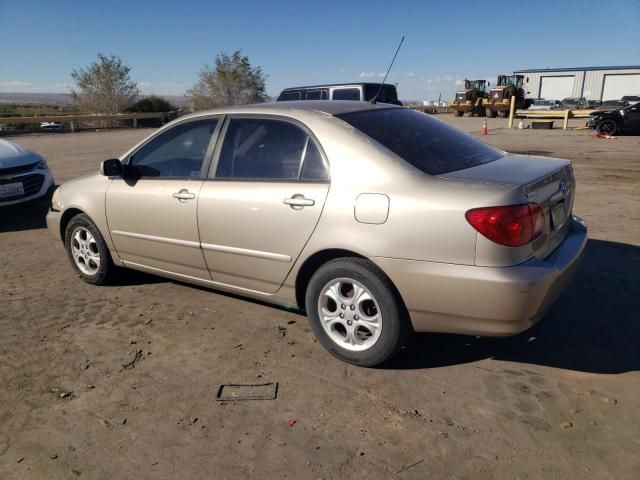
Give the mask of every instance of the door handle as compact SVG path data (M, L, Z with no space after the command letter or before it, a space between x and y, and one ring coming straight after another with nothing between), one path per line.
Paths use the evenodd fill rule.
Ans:
M191 193L186 189L181 189L180 191L173 193L173 197L181 201L183 201L196 198L196 194L195 193Z
M304 197L304 196L300 194L296 194L290 198L283 199L283 203L292 207L292 208L299 207L299 208L309 206L313 206L316 202L312 199L308 199Z

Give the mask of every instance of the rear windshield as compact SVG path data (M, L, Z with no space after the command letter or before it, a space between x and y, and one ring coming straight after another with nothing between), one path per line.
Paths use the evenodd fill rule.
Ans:
M442 174L476 166L497 160L503 156L502 152L453 127L426 114L403 108L392 108L356 112L341 114L336 116L356 128L423 172L432 175Z
M394 104L398 102L397 92L395 87L384 85L381 89L379 85L367 85L365 88L365 100L371 100L378 94L377 102L382 103L387 103Z

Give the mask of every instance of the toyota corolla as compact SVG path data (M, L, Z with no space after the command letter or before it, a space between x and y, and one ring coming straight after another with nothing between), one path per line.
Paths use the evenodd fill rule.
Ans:
M572 215L575 181L570 161L509 154L494 148L432 117L409 109L388 105L342 101L320 102L306 101L243 106L200 112L178 119L156 132L117 159L103 161L99 173L65 183L54 193L47 221L52 234L63 242L71 263L82 279L93 284L107 283L119 267L131 268L306 311L318 341L337 358L366 367L381 364L397 353L411 332L442 332L494 336L516 334L535 324L565 288L576 271L588 236L584 222Z

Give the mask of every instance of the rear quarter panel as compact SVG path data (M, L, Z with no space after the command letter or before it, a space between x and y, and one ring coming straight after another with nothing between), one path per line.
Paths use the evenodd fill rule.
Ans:
M424 174L371 139L338 119L328 118L316 125L310 125L322 145L330 164L331 185L319 223L285 283L285 287L293 287L299 267L314 253L327 249L345 249L366 257L383 257L471 265L475 262L477 233L466 220L464 213L479 204L491 204L511 193L513 187L493 184L442 179ZM389 210L387 220L380 224L361 223L356 220L354 210L358 196L365 193L383 194L389 198Z

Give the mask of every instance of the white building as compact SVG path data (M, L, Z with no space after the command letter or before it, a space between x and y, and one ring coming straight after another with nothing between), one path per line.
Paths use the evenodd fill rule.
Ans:
M584 97L589 100L617 100L626 95L640 95L640 66L607 66L599 67L531 69L514 71L514 73L524 75L525 89L528 98L543 98L551 100L573 97Z

